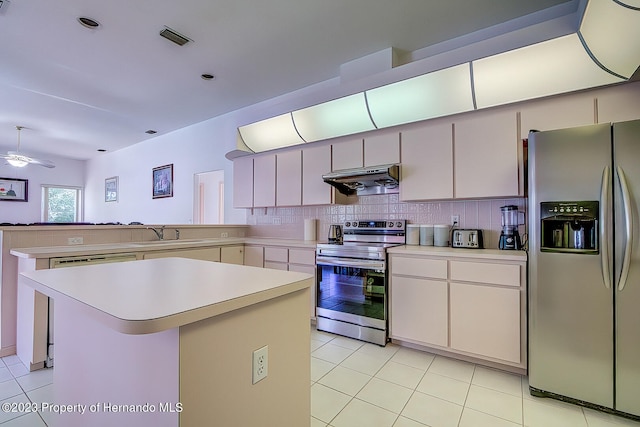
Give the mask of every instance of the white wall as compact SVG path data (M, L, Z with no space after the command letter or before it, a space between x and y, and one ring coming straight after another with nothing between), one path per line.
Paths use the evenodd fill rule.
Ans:
M16 168L9 165L4 162L0 162L0 178L28 179L28 202L0 201L0 223L6 222L11 223L32 223L41 221L41 186L47 184L83 187L85 178L85 161L60 158L48 155L44 158L54 161L57 167L51 169L35 165L28 165L23 168Z
M108 153L87 162L86 197L86 220L93 222L119 222L126 223L137 221L149 224L186 224L192 222L194 201L194 174L215 170L224 170L225 182L232 183L232 162L223 157L226 153L236 148L236 124L227 116L221 116L160 136L112 153ZM174 196L169 198L152 199L152 168L173 163L174 173ZM225 224L244 224L246 220L246 211L232 209L231 191L225 191ZM117 202L104 202L104 179L113 176L119 176L119 193Z

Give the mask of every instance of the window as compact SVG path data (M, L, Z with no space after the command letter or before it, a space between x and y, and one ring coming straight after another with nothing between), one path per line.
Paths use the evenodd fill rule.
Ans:
M69 222L81 222L83 219L82 204L82 188L78 187L71 187L48 185L42 185L42 222L56 222L60 223Z

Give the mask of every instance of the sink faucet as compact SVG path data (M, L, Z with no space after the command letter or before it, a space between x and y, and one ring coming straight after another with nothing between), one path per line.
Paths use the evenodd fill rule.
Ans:
M175 229L175 239L178 240L180 239L180 231L179 229Z
M164 232L165 226L161 226L159 230L155 228L151 227L147 227L145 228L150 229L155 233L159 240L164 240Z

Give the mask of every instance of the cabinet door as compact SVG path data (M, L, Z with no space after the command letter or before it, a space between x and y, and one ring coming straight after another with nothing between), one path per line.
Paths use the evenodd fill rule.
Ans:
M220 247L216 247L214 248L188 249L180 250L160 251L148 252L143 255L143 259L150 259L170 257L178 257L209 261L219 262L221 259L221 255Z
M520 158L516 115L515 111L490 111L466 116L455 124L454 165L454 194L455 198L511 197L519 195L519 166Z
M270 207L275 206L276 182L276 159L275 154L256 157L254 159L254 207Z
M332 169L333 171L337 170L355 168L363 166L363 143L362 139L340 142L332 145Z
M292 150L276 154L276 206L299 206L302 202L302 150Z
M253 205L253 184L254 180L253 159L252 157L241 157L233 160L233 206L236 208L251 208Z
M264 248L261 246L246 246L245 248L244 261L244 265L251 266L260 267L264 267Z
M448 316L447 285L445 281L430 280L397 276L391 276L391 292L390 329L392 338L403 339L416 343L431 344L446 347L448 343Z
M410 200L449 199L453 198L453 152L452 129L450 122L441 124L425 126L402 132L401 155L402 159L400 189L400 200Z
M329 173L331 170L331 145L324 146L305 148L302 153L302 205L312 205L331 204L332 200L332 187L323 181L322 175Z
M270 261L265 261L264 265L264 269L265 268L280 270L287 271L288 269L288 264L286 263Z
M476 284L464 284L454 282L450 284L450 304L451 308L450 325L451 347L460 350L484 356L516 363L521 363L520 322L520 290L487 286Z
M221 249L221 263L227 263L240 265L244 265L244 250L243 246L222 246Z
M396 164L400 163L400 144L399 133L397 132L385 132L373 134L364 138L364 166L375 166L387 164Z

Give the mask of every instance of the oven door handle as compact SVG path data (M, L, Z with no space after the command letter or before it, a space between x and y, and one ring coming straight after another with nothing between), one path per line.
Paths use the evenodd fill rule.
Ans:
M318 256L316 260L316 265L340 266L356 268L371 269L380 270L384 270L386 266L384 261L366 260L353 259L335 258L324 257Z

